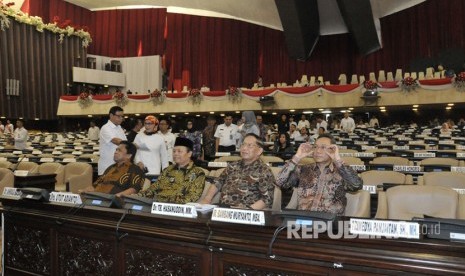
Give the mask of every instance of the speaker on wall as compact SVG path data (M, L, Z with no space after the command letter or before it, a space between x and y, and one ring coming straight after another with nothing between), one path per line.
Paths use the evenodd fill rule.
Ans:
M376 29L372 13L370 0L337 0L338 7L351 35L353 36L359 52L364 55L367 55L381 48Z
M319 39L320 31L319 17L317 0L275 0L275 1L283 28L287 47L290 57L300 60L305 60L309 58Z

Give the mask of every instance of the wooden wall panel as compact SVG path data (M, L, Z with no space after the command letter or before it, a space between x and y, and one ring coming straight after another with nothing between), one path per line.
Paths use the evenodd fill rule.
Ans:
M81 39L75 36L65 37L63 43L59 43L59 35L48 31L39 32L32 26L11 20L10 28L4 31L0 31L0 115L9 118L17 118L51 120L58 118L57 113L59 96L66 94L67 83L72 83L72 66L85 66L87 52L86 48L81 47ZM20 83L20 96L6 96L7 79L18 79Z

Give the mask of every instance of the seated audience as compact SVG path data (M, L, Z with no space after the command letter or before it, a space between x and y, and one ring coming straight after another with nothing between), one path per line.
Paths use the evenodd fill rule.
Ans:
M275 185L276 181L270 169L260 158L263 151L263 143L257 135L251 133L246 135L240 149L242 160L229 163L227 168L223 172L214 182L210 187L201 203L207 204L211 203L212 198L219 192L221 193L220 200L220 204L240 208L249 208L258 210L271 207L272 205Z
M276 141L275 141L273 149L273 152L278 155L282 153L293 152L294 152L294 149L290 142L289 134L287 133L281 133Z
M193 152L193 142L186 138L179 137L176 138L173 150L173 155L174 163L163 170L159 178L146 190L139 193L138 195L144 197L153 198L159 202L164 202L182 204L190 202L195 202L199 200L204 188L205 182L205 172L199 167L195 166L193 161L191 159Z
M93 184L93 185L85 189L84 192L100 192L114 194L118 196L134 194L138 192L143 186L145 180L143 171L136 165L133 162L137 149L135 145L127 141L121 141L116 149L114 153L114 164L108 167L105 171Z
M314 145L307 143L301 144L297 152L291 160L287 161L277 178L277 185L283 188L296 187L298 196L298 209L303 210L318 211L334 213L338 215L343 215L347 204L347 200L345 195L347 191L353 192L362 188L363 184L361 179L353 169L345 165L339 154L339 150L332 136L328 134L323 134L319 136ZM315 164L298 165L301 159L306 157L313 157L316 162Z

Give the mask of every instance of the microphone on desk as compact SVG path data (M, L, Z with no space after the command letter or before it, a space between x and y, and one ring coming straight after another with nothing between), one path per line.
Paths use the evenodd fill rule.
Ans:
M24 153L19 159L17 163L16 162L16 167L15 165L13 170L12 168L13 173L17 170L20 164L26 156Z

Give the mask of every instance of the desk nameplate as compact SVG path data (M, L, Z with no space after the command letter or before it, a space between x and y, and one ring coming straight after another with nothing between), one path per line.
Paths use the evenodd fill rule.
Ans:
M82 204L82 200L80 196L81 195L71 193L61 192L51 192L50 194L49 201L51 202L60 203L77 205Z
M240 209L218 208L214 208L211 219L213 221L217 221L229 223L249 224L252 225L265 225L265 215L263 211L247 210Z
M18 188L9 187L5 187L3 191L2 196L5 197L16 199L20 199L20 198L22 194L21 190L17 189Z
M408 166L398 165L394 165L393 167L393 171L402 172L421 172L421 166Z
M152 208L151 213L154 214L168 216L183 217L192 218L196 218L197 216L197 212L195 206L189 205L176 204L166 203L155 202L152 204Z
M355 234L367 235L374 236L381 236L395 238L420 239L420 227L419 223L415 222L398 221L380 220L360 219L350 218L350 233Z

